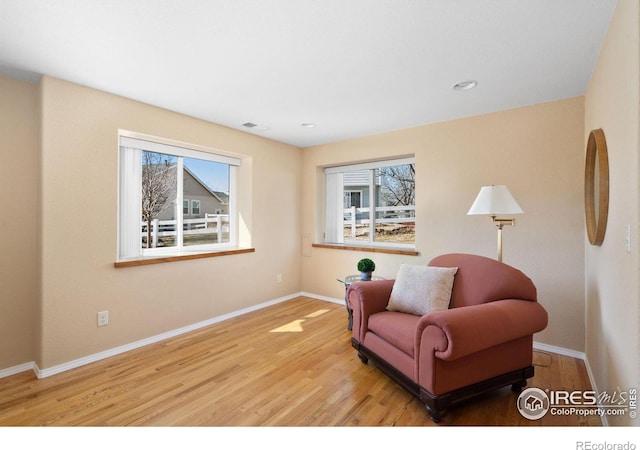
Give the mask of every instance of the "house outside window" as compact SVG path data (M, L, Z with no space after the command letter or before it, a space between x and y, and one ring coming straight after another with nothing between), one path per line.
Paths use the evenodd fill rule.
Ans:
M239 159L173 144L163 140L142 139L120 135L119 232L118 259L135 258L160 254L178 254L189 251L206 251L237 246L236 227L235 185L236 169L240 163Z
M325 168L326 203L325 224L325 243L334 244L358 244L387 247L415 248L415 158L399 159Z

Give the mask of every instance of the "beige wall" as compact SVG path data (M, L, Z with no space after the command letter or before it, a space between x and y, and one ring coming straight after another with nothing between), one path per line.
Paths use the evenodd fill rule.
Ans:
M288 295L300 291L300 218L301 150L290 146L45 76L41 82L42 102L42 224L41 269L43 322L39 356L35 361L43 369ZM117 251L118 128L223 150L243 157L240 179L240 210L244 242L256 247L254 253L117 269L113 267ZM110 326L97 328L95 315L101 310L109 310ZM282 274L282 283L275 282L277 273Z
M535 337L537 341L578 351L584 351L584 232L583 209L583 97L576 98L389 133L304 150L302 183L303 249L303 259L302 284L303 290L338 299L345 293L335 278L356 272L356 262L366 255L377 263L376 275L393 278L401 263L424 264L439 253L464 252L496 257L497 230L488 217L465 215L482 185L506 184L525 212L519 216L515 227L505 227L503 261L522 269L537 285L540 301L548 311L550 319L548 328ZM323 184L320 166L405 155L416 154L416 213L417 221L416 244L419 256L415 257L312 248L309 241L321 242L323 222Z
M0 216L0 235L2 239L2 249L0 253L0 369L15 366L33 361L37 315L37 224L36 215L38 207L38 86L4 77L0 77L0 201L3 210Z
M603 244L599 248L586 243L586 355L598 389L609 391L637 388L640 379L639 340L640 259L639 194L640 102L640 7L636 0L620 0L618 4L586 94L585 107L585 140L592 129L603 128L607 142L610 174L610 202L608 224ZM638 420L631 421L628 416L608 418L610 424L639 424ZM625 237L628 224L632 229L631 252L625 250Z

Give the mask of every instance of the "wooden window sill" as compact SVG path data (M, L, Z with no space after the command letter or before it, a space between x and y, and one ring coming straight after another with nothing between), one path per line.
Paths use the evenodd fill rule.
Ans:
M147 257L135 259L118 261L114 262L114 267L117 268L129 267L154 264L179 261L224 256L247 253L255 252L255 248L240 248L236 249L196 253L188 253L177 255L172 255L153 257Z
M406 249L385 247L363 246L354 245L332 244L318 244L314 243L311 247L320 248L341 250L371 252L378 253L396 254L413 256L417 256L419 255L418 251Z

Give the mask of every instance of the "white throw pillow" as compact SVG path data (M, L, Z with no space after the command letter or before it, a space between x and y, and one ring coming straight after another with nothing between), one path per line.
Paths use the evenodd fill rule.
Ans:
M398 311L422 316L430 312L448 309L450 301L454 278L458 268L449 268L402 264L395 279L387 309L393 311Z

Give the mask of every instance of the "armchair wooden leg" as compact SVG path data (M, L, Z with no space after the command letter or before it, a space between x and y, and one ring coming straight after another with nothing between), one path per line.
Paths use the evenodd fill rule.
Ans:
M424 405L428 415L434 423L440 423L444 415L444 412L435 410L428 405Z
M352 347L356 349L357 350L357 354L363 364L368 364L369 358L369 357L365 355L361 349L360 343L353 337L352 336L351 341Z

